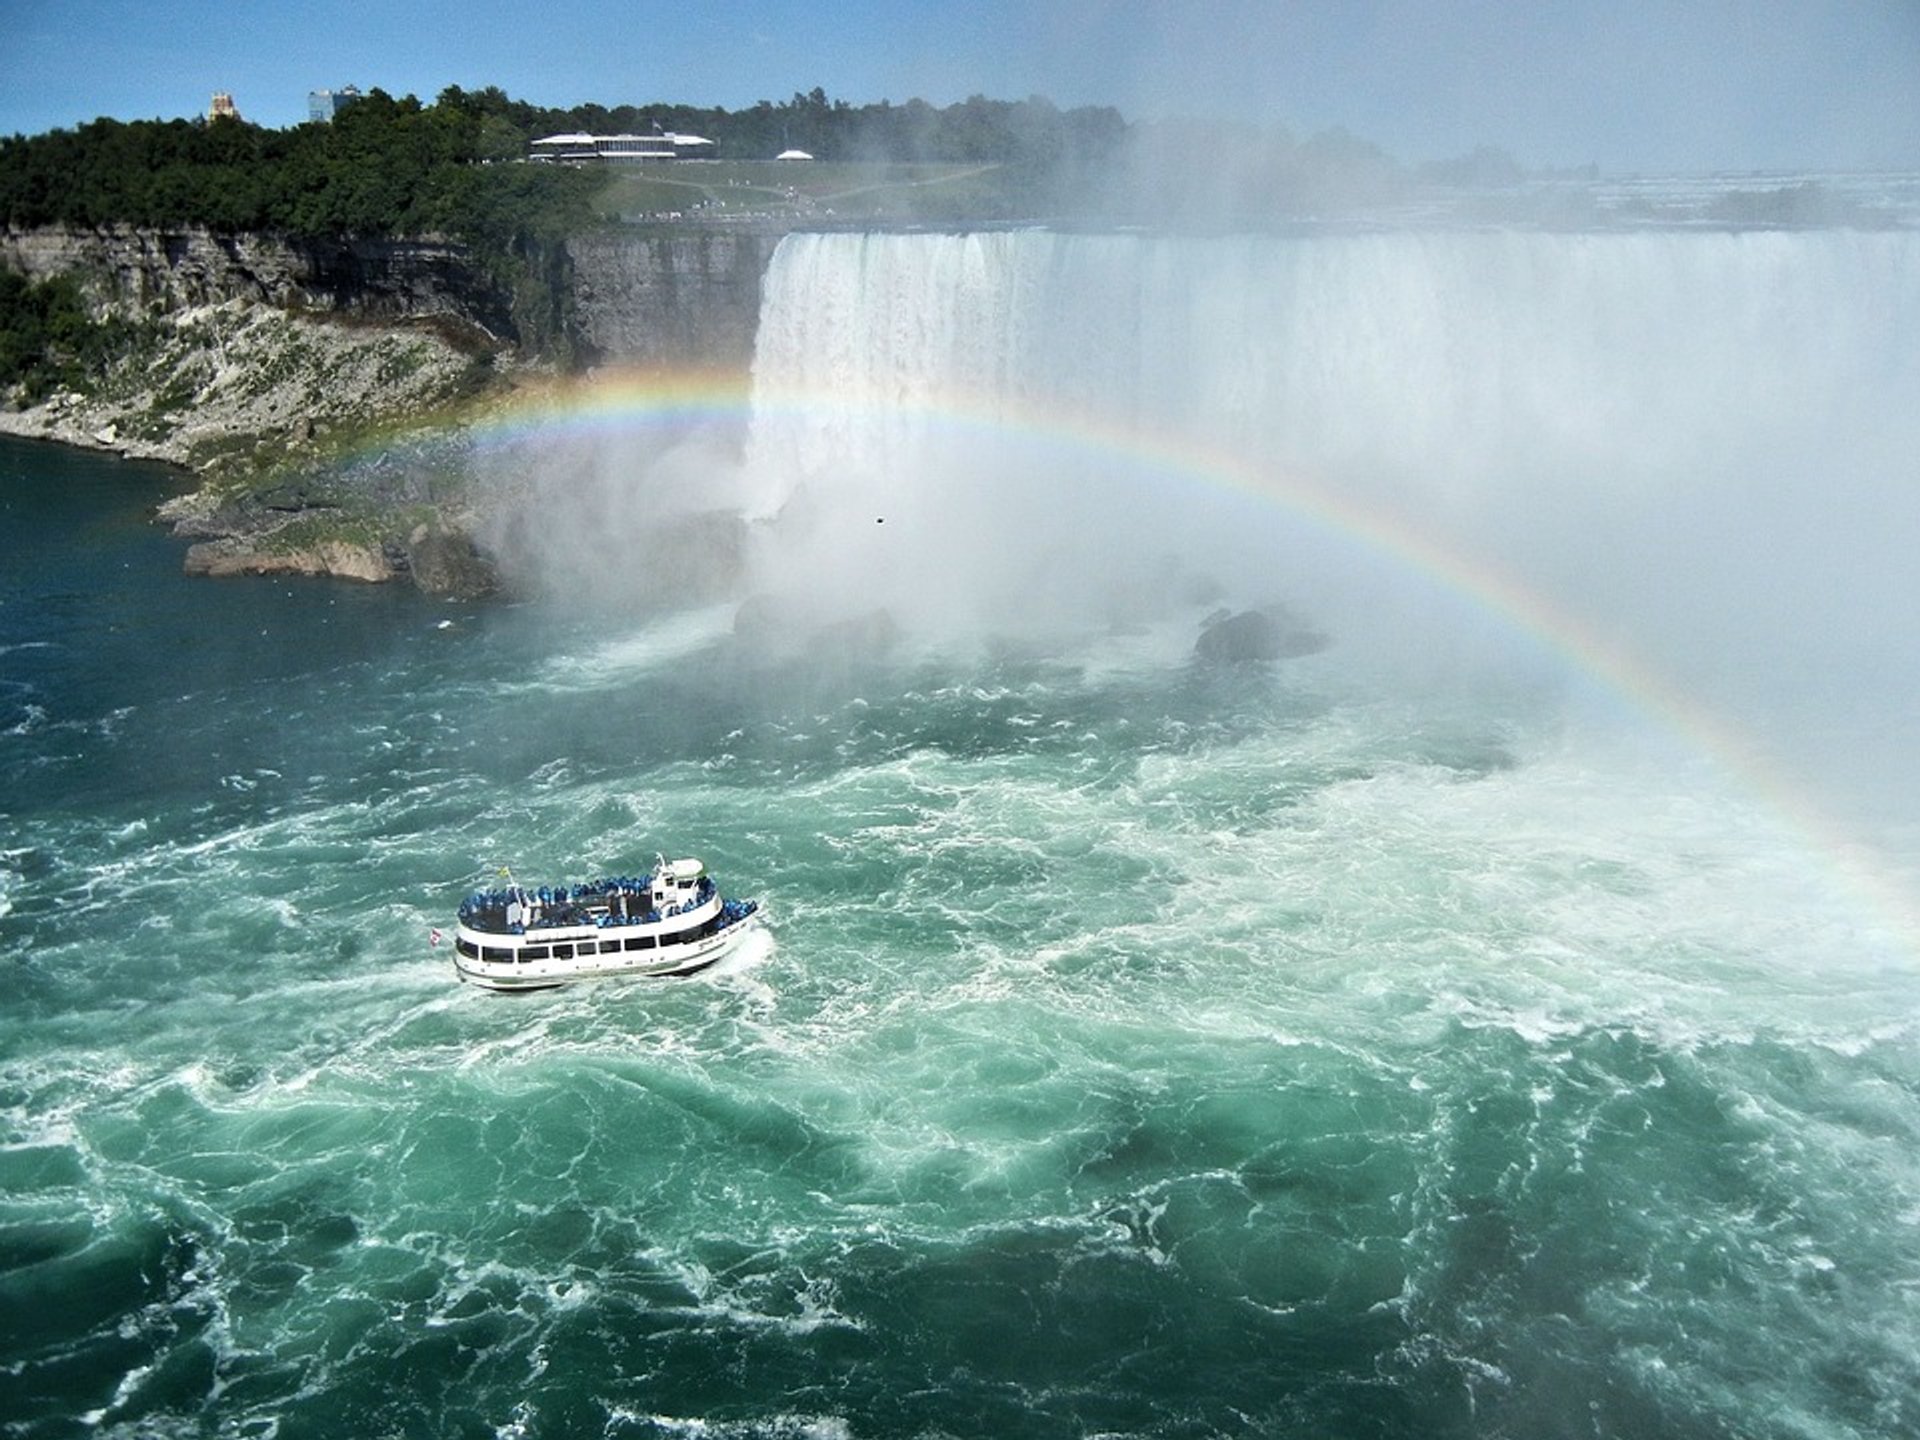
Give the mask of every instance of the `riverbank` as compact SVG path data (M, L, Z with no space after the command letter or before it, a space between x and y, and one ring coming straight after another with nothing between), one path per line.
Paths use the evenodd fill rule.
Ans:
M0 432L163 461L209 475L263 469L304 453L318 453L336 436L481 393L494 378L491 351L452 322L378 322L299 312L238 299L163 312L146 320L136 341L82 391L63 389L28 407L0 411Z
M145 322L138 341L82 391L61 389L34 406L0 411L0 433L172 464L197 476L200 488L163 506L156 517L193 542L184 561L190 573L210 575L293 573L382 581L409 576L431 593L468 595L492 588L496 580L469 540L472 527L455 486L388 467L342 466L351 456L431 418L481 412L512 384L488 347L456 321L378 321L307 314L237 299L161 313Z

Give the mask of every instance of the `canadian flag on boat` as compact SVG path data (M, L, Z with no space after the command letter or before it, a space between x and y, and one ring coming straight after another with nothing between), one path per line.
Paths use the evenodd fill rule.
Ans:
M438 927L431 927L429 932L430 946L437 947L441 942L443 938L443 933Z

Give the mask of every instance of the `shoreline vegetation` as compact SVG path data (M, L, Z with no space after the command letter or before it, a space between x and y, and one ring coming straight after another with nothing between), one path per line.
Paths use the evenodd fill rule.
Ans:
M192 543L184 563L194 574L315 573L381 581L407 575L432 594L478 595L503 581L474 538L511 494L489 495L457 463L465 431L533 385L633 363L746 369L752 322L756 276L741 277L789 229L1043 225L1234 230L1420 219L1577 227L1594 222L1593 173L1532 175L1494 149L1411 170L1343 130L1297 140L1281 130L1131 124L1109 107L1060 110L1043 98L852 106L818 91L736 112L681 105L550 108L450 86L431 104L373 89L327 122L270 130L234 118L94 123L0 142L0 432L169 462L197 477L200 489L167 505L159 517ZM640 166L527 163L530 141L553 132L643 133L656 127L710 138L713 158ZM1809 182L1767 191L1732 189L1701 220L1723 224L1891 223ZM641 256L624 275L582 276L582 251L610 246ZM1616 218L1662 223L1661 202L1631 198ZM592 324L588 303L625 312ZM627 353L656 334L664 353ZM815 157L803 163L771 158L793 148Z

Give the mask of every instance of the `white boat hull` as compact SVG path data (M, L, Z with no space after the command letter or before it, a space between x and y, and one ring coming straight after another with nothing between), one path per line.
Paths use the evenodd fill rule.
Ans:
M710 967L732 953L759 924L758 912L712 935L667 949L636 950L614 949L601 953L600 946L619 946L619 937L603 930L556 931L541 937L548 954L545 958L486 959L486 950L497 948L498 937L459 928L454 957L456 971L461 981L498 992L550 989L585 980L615 977L659 977L688 975ZM570 946L574 953L565 958L554 958L551 951ZM591 946L594 953L584 954L581 949Z
M724 899L698 859L659 860L647 878L607 878L581 885L477 892L461 905L453 955L457 976L464 982L495 991L547 990L586 979L686 975L709 967L731 953L758 924L762 913L757 902Z

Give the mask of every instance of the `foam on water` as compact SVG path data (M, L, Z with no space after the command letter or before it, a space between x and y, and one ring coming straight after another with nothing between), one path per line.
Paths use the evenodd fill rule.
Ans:
M738 605L726 602L654 620L637 631L602 642L584 655L559 655L549 662L541 678L544 684L587 690L620 683L634 674L673 664L710 648L731 633Z

